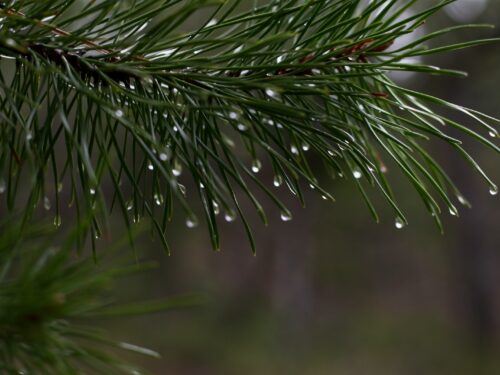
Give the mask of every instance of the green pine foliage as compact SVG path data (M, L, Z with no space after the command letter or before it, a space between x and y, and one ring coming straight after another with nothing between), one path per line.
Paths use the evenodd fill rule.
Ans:
M111 348L130 351L154 357L160 357L156 352L129 343L114 341L103 331L92 327L90 323L94 320L122 316L137 315L198 304L201 300L195 296L179 296L168 299L117 305L111 298L109 291L119 278L135 273L152 269L155 265L150 262L133 264L124 257L113 257L112 266L96 268L92 258L75 259L75 239L79 233L72 233L61 247L54 247L55 239L54 227L50 224L32 226L28 229L22 229L17 220L11 220L0 223L0 374L52 374L56 375L83 374L143 374L141 370L122 361L104 349Z
M111 364L116 371L135 371L99 352L73 341L74 336L103 341L91 332L67 323L66 319L96 314L102 306L94 301L115 271L94 276L91 261L69 261L70 248L82 249L88 237L95 250L94 240L109 230L109 216L113 211L122 217L132 240L134 224L146 216L168 252L168 224L175 215L192 228L205 221L214 250L220 249L219 212L228 222L240 218L254 252L255 244L242 202L250 202L265 225L270 211L288 222L293 215L274 191L283 185L304 204L303 189L314 188L324 200L335 201L334 194L318 176L353 180L376 221L379 217L371 196L381 194L393 210L397 229L409 223L390 184L391 175L404 174L440 228L442 212L458 215L457 204L469 205L465 197L428 150L429 142L439 141L455 149L484 179L493 196L499 190L462 144L464 139L477 141L498 154L498 119L403 86L391 79L391 72L415 72L422 75L466 76L463 72L412 62L411 58L452 51L498 41L493 39L467 41L443 46L433 39L461 29L491 27L487 25L461 25L436 31L403 45L395 42L419 29L424 22L454 0L435 1L425 9L422 1L376 0L125 0L13 0L0 2L0 214L20 212L19 228L4 225L1 229L0 353L5 371L51 369L40 373L78 373L76 361L103 370ZM44 206L57 228L67 221L76 228L70 244L55 252L50 246L26 246L17 236L30 239L41 234L28 228ZM449 117L450 110L466 115L471 120L464 125ZM264 181L259 175L262 167L273 171L274 181ZM263 195L276 206L264 208L260 201ZM76 219L63 216L69 206Z
M61 222L59 191L48 186L69 189L78 216L93 213L92 239L106 229L108 212L119 210L128 226L148 215L167 249L167 231L175 199L188 227L194 227L204 214L214 249L220 248L216 214L223 210L230 219L240 216L255 250L251 232L239 202L246 195L266 224L266 213L253 190L260 189L274 202L285 221L292 215L268 185L256 176L262 166L275 170L275 185L285 184L301 201L304 184L313 186L325 199L335 200L316 176L319 168L310 164L311 155L322 162L331 175L354 178L375 219L379 219L366 189L374 185L393 208L398 228L408 223L386 178L386 160L390 159L408 178L439 225L441 211L456 213L455 200L467 201L422 144L429 139L441 139L462 154L496 192L497 188L462 146L462 140L448 134L446 125L498 152L499 148L488 134L496 138L498 121L475 111L400 86L388 77L390 71L414 71L422 74L465 75L461 72L405 62L404 58L441 53L493 41L481 40L430 48L425 43L444 34L468 26L458 26L434 32L404 46L390 48L395 40L418 29L424 21L451 1L442 1L422 11L416 1L267 1L249 6L248 2L202 0L180 1L6 1L1 10L1 53L7 58L15 59L12 76L1 73L2 117L0 165L8 208L20 208L16 199L21 179L4 176L20 176L25 169L31 184L23 209L28 217L39 203L55 206L55 224ZM460 124L440 113L442 107L467 114L478 125L474 128ZM183 170L196 183L197 190L185 192ZM197 195L202 203L202 212L195 212L190 201ZM114 186L112 198L103 196L103 184ZM200 25L193 26L194 17L203 19ZM407 9L415 9L414 15L406 16ZM126 185L132 193L123 194Z

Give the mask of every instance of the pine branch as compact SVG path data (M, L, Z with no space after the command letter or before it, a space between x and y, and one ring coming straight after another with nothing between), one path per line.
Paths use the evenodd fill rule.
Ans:
M353 178L375 219L379 218L366 188L376 187L394 210L397 228L408 224L387 179L389 165L394 165L407 177L440 227L442 210L458 215L455 201L467 205L466 199L422 144L436 138L454 147L485 179L493 195L499 189L462 146L462 140L449 135L448 128L458 129L464 137L473 138L498 153L498 120L444 100L399 86L387 76L391 71L413 71L421 74L462 76L466 74L423 64L407 64L404 58L451 51L497 41L488 39L429 48L424 43L469 25L442 29L396 49L391 43L419 28L423 22L451 1L442 1L422 11L415 1L404 2L380 0L367 3L355 0L272 1L253 7L242 1L160 0L79 2L75 0L45 1L7 1L0 10L0 53L16 64L4 65L1 77L0 176L10 173L3 190L9 211L24 204L27 219L40 202L50 209L55 201L55 224L60 225L60 191L49 186L69 188L71 200L79 217L93 216L92 241L106 231L108 213L118 209L129 229L144 216L151 217L153 225L168 250L166 233L176 200L189 228L199 224L192 198L199 197L214 249L220 249L217 214L223 210L227 222L240 216L254 250L254 241L240 201L247 197L265 224L268 218L254 191L258 188L275 203L284 221L293 217L268 184L257 177L261 168L273 168L275 188L285 184L302 202L304 185L313 187L325 200L335 200L318 177L322 169L314 164L320 159L331 176ZM444 108L467 114L479 127L474 129L440 114ZM18 192L23 173L30 174L32 182L27 197ZM108 200L101 187L111 184L114 195ZM188 180L194 181L195 191L185 191ZM204 19L198 26L192 26L196 17ZM404 16L407 9L415 11L412 16Z
M113 341L106 332L84 325L97 318L101 319L116 316L139 315L198 304L200 298L185 296L174 297L166 300L151 301L125 305L111 304L108 291L118 277L123 277L137 272L152 269L153 263L138 263L127 267L124 257L114 260L115 266L98 271L91 259L72 261L71 256L74 250L76 233L69 237L66 244L59 249L46 244L55 242L53 227L37 224L26 230L21 230L17 219L10 218L0 224L0 280L2 287L0 291L0 373L16 374L21 373L62 375L91 373L96 374L143 374L141 370L122 361L109 353L110 348L116 348L154 357L160 357L154 351L123 342Z

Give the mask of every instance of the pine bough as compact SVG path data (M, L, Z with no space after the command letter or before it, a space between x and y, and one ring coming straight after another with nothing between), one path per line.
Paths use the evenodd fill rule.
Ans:
M147 215L168 250L166 230L173 215L174 201L189 228L196 226L203 214L207 223L213 248L220 249L217 213L222 212L229 222L240 216L255 250L249 225L241 204L242 199L250 200L265 224L268 219L255 191L260 190L274 202L283 220L291 220L291 213L272 191L283 184L302 201L304 185L313 187L326 200L334 199L318 176L326 169L331 176L353 178L377 221L378 215L366 189L374 186L393 208L398 229L408 223L386 178L389 164L397 167L408 178L439 226L441 211L457 214L456 202L467 204L466 199L422 144L438 138L455 149L484 177L493 195L498 189L463 147L460 139L449 134L450 127L498 152L498 120L478 112L401 86L390 79L389 72L399 71L462 76L461 72L406 62L409 57L424 56L489 43L495 39L470 41L430 48L424 44L446 33L472 26L456 26L434 32L397 48L392 42L418 29L427 19L452 1L443 1L421 10L422 2L389 0L275 0L256 2L237 0L184 0L76 1L10 0L0 4L0 51L2 58L0 77L0 193L9 211L22 209L27 222L39 204L54 212L56 227L61 224L61 204L73 205L79 221L91 215L91 241L106 230L109 212L119 210L128 228ZM469 126L456 122L442 114L443 109L461 112L473 120ZM263 181L258 174L262 167L274 170L274 181ZM112 195L105 194L103 186L112 186ZM202 204L191 204L196 195ZM20 186L29 180L28 190ZM317 167L320 160L326 168Z

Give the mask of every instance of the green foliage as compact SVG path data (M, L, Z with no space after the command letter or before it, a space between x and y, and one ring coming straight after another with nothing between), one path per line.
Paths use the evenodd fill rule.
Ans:
M39 225L22 231L16 221L0 222L0 374L59 374L63 375L91 373L96 374L142 374L140 370L120 360L107 352L106 348L117 348L155 357L160 357L156 352L127 343L114 341L102 331L83 324L98 318L141 314L190 305L198 302L194 297L177 297L166 300L136 303L127 305L116 305L110 300L109 291L117 278L152 268L153 264L147 263L127 266L124 258L115 259L113 266L98 270L91 259L73 259L75 235L70 236L65 244L58 248L48 245L55 242L54 229Z
M416 31L430 17L454 0L437 1L426 9L417 0L254 0L97 0L13 0L0 2L0 213L21 212L21 220L0 224L0 373L78 374L87 372L136 374L138 370L101 350L102 345L157 356L149 350L109 340L103 333L79 324L91 318L146 313L195 302L184 298L113 307L105 295L116 277L143 269L143 265L98 271L91 259L72 259L72 249L82 250L87 236L93 242L109 229L108 216L117 210L132 236L132 224L147 216L168 251L167 228L174 215L174 204L188 227L195 227L203 214L214 250L220 248L218 213L230 222L240 217L255 252L255 245L243 205L250 202L265 224L268 218L260 199L272 201L285 222L293 216L272 189L285 186L304 204L302 189L313 187L324 200L335 201L319 176L352 178L375 219L379 219L368 188L381 194L393 209L398 229L408 224L387 176L398 170L406 176L439 226L442 210L458 216L456 202L467 205L467 200L428 151L428 141L442 141L456 150L484 177L493 195L499 190L464 147L461 140L478 141L498 154L498 119L424 93L409 90L391 79L391 72L414 72L431 75L465 76L463 72L413 62L409 59L498 41L491 38L435 47L434 39L457 30L489 25L461 25L440 30L402 45L401 38ZM30 223L40 205L53 212L56 228L71 217L64 206L69 205L76 215L75 231L62 247L53 247L53 232ZM449 117L452 111L467 115L471 123L461 124ZM274 181L265 181L257 175L263 167L273 171Z
M379 217L366 189L374 186L394 209L397 228L408 223L386 178L388 159L407 177L438 224L442 210L458 215L455 200L468 204L462 194L422 144L434 138L445 142L462 155L486 180L494 194L499 190L464 148L456 133L476 140L498 153L500 149L487 135L497 138L496 119L432 96L401 87L387 76L391 71L413 71L422 74L461 76L465 73L409 62L405 58L451 51L493 41L481 40L429 48L423 44L448 32L472 26L459 26L437 31L405 45L391 48L393 41L418 29L426 19L451 2L442 1L422 11L416 1L278 0L261 2L200 0L81 1L10 0L0 10L0 50L5 59L14 59L11 74L4 63L1 76L0 178L9 210L23 206L27 218L41 201L48 207L55 200L55 223L60 224L60 188L68 189L79 218L92 214L91 239L103 232L109 211L119 210L128 227L148 215L167 249L166 231L176 200L189 228L197 225L200 211L204 214L214 249L220 249L217 215L222 210L229 221L240 216L254 248L251 232L240 203L245 196L253 205L265 224L267 217L255 191L260 190L275 203L284 221L292 215L267 184L256 176L262 167L274 169L276 187L284 184L303 202L302 187L313 186L326 200L335 200L318 176L320 160L332 177L353 178L377 221ZM467 114L478 126L476 130L442 115L450 109ZM20 183L27 180L31 183L26 197L19 197ZM114 187L112 199L105 199L103 185ZM184 184L191 177L196 191L186 191ZM191 202L197 195L203 207L198 211ZM459 130L450 136L448 128ZM184 169L190 176L180 176Z

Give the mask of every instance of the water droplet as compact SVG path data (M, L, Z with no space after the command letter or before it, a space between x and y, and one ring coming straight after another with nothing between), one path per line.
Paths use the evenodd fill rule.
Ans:
M51 203L48 197L45 196L43 199L43 205L45 209L46 210L50 210L51 208Z
M285 56L281 55L277 57L276 61L278 64L283 62L284 61L284 57Z
M302 146L302 150L305 151L309 151L310 149L310 145L306 143L303 143Z
M150 171L154 170L154 164L153 166L152 162L148 162L148 166L147 166Z
M26 141L28 141L28 142L32 140L33 138L33 133L30 131L29 130L26 134Z
M258 161L257 159L253 161L252 166L252 171L255 173L261 172L260 171L262 167L262 164L259 159Z
M397 217L395 220L395 226L397 229L401 229L405 227L406 225L405 221L400 217Z
M205 185L201 182L199 184L200 189L205 189Z
M133 200L129 200L126 204L126 207L127 211L131 211L133 208L134 204Z
M458 211L456 207L455 206L451 206L450 205L449 210L450 215L457 217L458 215Z
M496 196L498 193L498 187L496 185L492 185L490 188L489 193L494 196Z
M336 201L334 197L330 194L326 192L322 195L322 199L325 200L335 203Z
M213 210L215 215L219 215L220 211L220 207L218 203L215 201L212 202L213 208Z
M54 222L53 222L55 227L58 228L61 226L62 222L61 217L60 215L56 215L54 218Z
M159 157L161 161L167 161L168 159L168 155L167 153L163 153L163 152L159 154Z
M192 216L186 219L186 226L191 229L192 228L194 228L198 226L198 221L196 217Z
M236 220L236 213L234 211L230 210L225 213L224 218L226 222L232 222Z
M16 47L17 45L16 41L11 38L7 38L6 40L5 38L5 44L10 47Z
M218 19L212 18L206 25L206 27L210 27L216 25L218 21L216 20Z
M280 215L282 221L287 222L292 220L292 214L288 211L282 211Z
M233 120L235 120L239 118L239 117L238 113L237 113L233 111L229 113L229 118Z
M172 172L174 176L179 177L182 173L182 166L179 162L175 161L172 170Z
M274 177L273 184L276 187L280 187L282 185L283 181L283 179L281 175L277 175Z
M358 169L354 169L353 171L353 175L355 179L361 179L363 175L362 176L362 172Z
M490 137L494 138L498 138L499 136L498 132L495 130L490 130L488 134L489 134Z
M272 89L268 88L265 90L265 94L269 97L274 99L278 99L280 98L280 94L276 91Z
M124 113L121 109L117 109L115 112L115 116L119 118L123 117Z
M310 185L309 183L309 187L314 190L315 188L316 190L316 186L315 185L311 183Z
M291 153L295 155L298 155L299 153L299 151L297 147L298 146L292 145L290 148Z
M246 125L242 123L241 123L237 125L238 130L242 131L246 131L248 129Z
M155 193L154 196L154 198L156 205L161 206L163 204L164 200L163 195L158 193Z
M95 195L96 194L96 190L94 188L90 188L89 191L90 195Z
M327 151L328 155L333 156L331 157L335 156L335 154L332 150L329 150Z
M461 204L465 206L470 206L470 204L465 197L461 195L457 195L457 198L460 203Z

